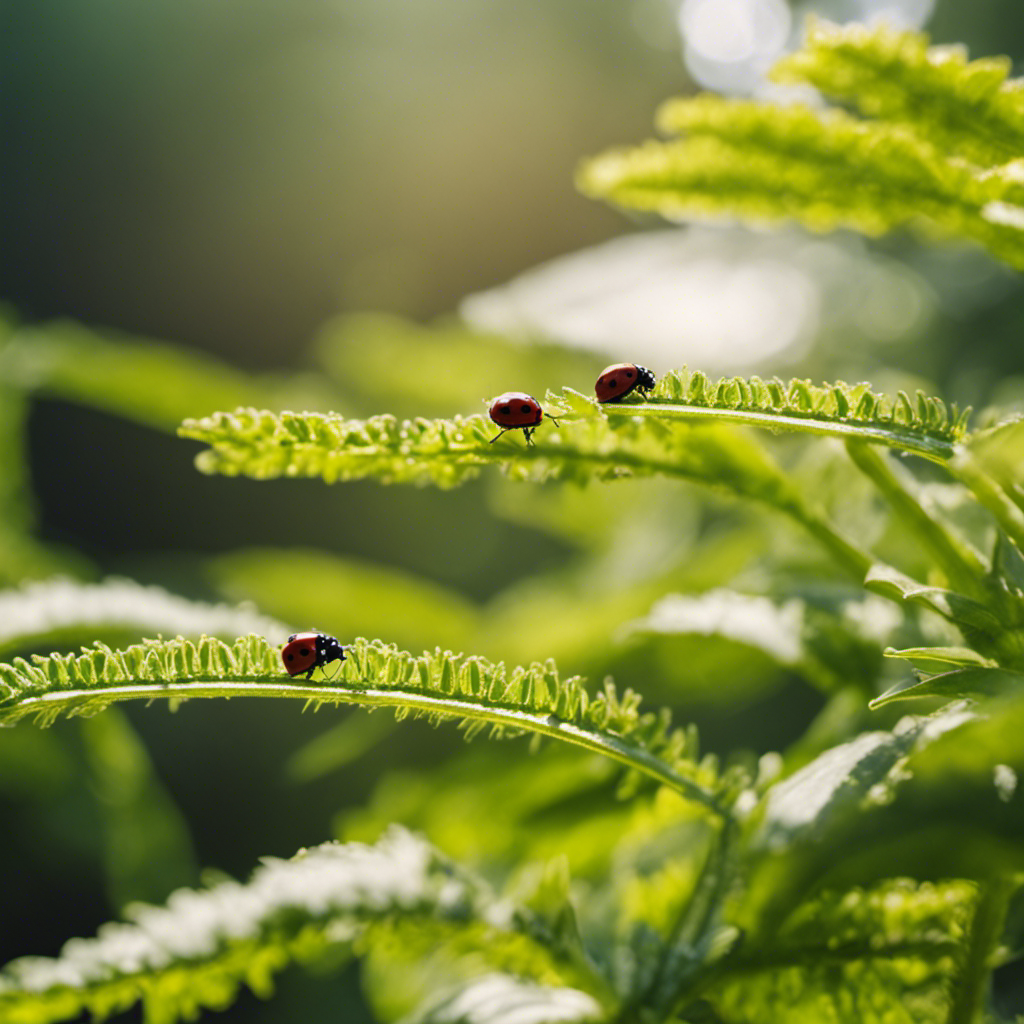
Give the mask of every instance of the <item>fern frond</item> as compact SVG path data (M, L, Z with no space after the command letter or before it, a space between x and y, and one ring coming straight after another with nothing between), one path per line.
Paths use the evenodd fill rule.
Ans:
M854 23L842 26L811 17L802 49L776 63L771 75L778 82L810 84L832 98L853 104L862 114L904 126L944 150L986 167L1024 156L1024 83L1008 78L1012 63L1008 57L992 57L969 61L962 46L929 46L928 35L896 29L882 22L870 27Z
M966 438L971 409L960 410L955 403L949 408L943 400L918 391L913 398L901 391L894 397L874 392L866 381L851 386L842 381L817 385L808 380L795 379L785 382L776 377L766 381L758 377L722 377L716 381L699 371L684 369L665 372L646 403L620 403L601 407L609 415L643 415L642 405L658 405L659 415L722 419L770 429L800 431L878 443L940 461L951 457L954 444ZM676 408L692 410L688 413L675 413Z
M716 793L732 789L738 780L727 774L719 778L714 757L698 762L695 732L672 728L670 712L640 713L640 697L629 689L620 696L610 680L596 697L590 697L579 677L560 679L553 662L509 669L481 658L438 650L417 656L378 641L355 640L349 647L337 679L312 684L284 675L278 649L252 634L229 645L216 639L149 641L116 651L100 643L78 655L33 656L31 663L21 658L0 666L0 723L11 723L30 715L47 724L60 715L95 713L118 701L133 699L253 696L299 698L313 705L345 703L394 708L399 718L411 714L437 721L455 719L469 738L490 727L491 736L540 734L604 755L673 788L717 813L724 813Z
M664 129L689 136L683 141L650 141L635 149L609 152L584 163L577 180L583 193L627 207L658 212L671 219L709 216L738 218L760 224L792 219L818 233L848 226L873 237L924 220L948 236L971 239L1013 265L1024 268L1024 209L1020 209L1020 187L1002 175L981 174L898 125L862 121L835 109L822 112L798 106L778 107L705 96L668 102L660 111L659 122Z
M250 632L284 638L291 630L287 625L261 614L249 603L236 606L192 601L173 594L158 586L146 586L128 579L110 577L99 583L84 583L63 579L28 583L18 588L0 592L0 652L29 648L43 643L58 644L68 637L78 637L87 632L94 637L99 630L114 634L132 634L131 638L156 633L197 637L203 634L231 637Z
M96 938L71 940L58 958L27 957L10 963L0 974L0 1018L12 1024L42 1024L75 1018L85 1011L100 1021L141 1001L148 1024L163 1024L194 1019L202 1009L223 1009L244 983L261 997L271 993L274 974L292 961L312 961L325 953L345 950L374 923L408 918L441 923L493 919L487 894L422 840L395 827L375 845L329 843L301 852L291 860L266 859L247 884L226 881L205 890L178 890L163 908L136 904L128 910L129 923L104 925Z

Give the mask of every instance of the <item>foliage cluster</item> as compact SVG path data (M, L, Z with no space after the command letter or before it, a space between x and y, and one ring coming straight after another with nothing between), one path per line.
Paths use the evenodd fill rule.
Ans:
M593 363L551 346L524 347L443 324L427 333L433 351L462 360L465 392L452 383L451 407L513 368L573 381L544 399L563 425L539 432L534 447L509 434L493 445L485 417L436 406L438 392L401 368L424 344L424 331L384 317L333 324L320 339L316 376L255 380L163 345L126 345L67 325L11 329L0 343L0 458L13 469L0 480L0 576L8 584L66 573L68 580L25 583L1 595L0 723L4 740L66 716L79 718L113 815L123 826L150 803L164 822L138 863L120 860L119 902L143 895L139 863L182 852L180 829L117 702L252 696L381 709L499 738L532 737L532 757L521 746L473 744L429 772L383 777L366 807L340 816L337 841L262 864L245 883L220 878L172 893L162 906L131 902L124 917L52 958L22 957L0 972L0 1019L20 1024L107 1017L137 1004L158 1024L231 1005L243 985L266 997L289 962L327 971L361 957L366 995L380 1019L413 1022L949 1022L1000 1020L991 996L992 971L1017 959L1022 946L1024 651L1024 419L988 415L972 430L970 414L924 393L881 396L869 385L664 373L650 398L600 406L580 389ZM778 78L815 85L844 108L773 107L706 97L668 103L659 123L684 138L596 158L580 172L586 192L673 217L712 213L762 221L792 216L816 231L844 225L873 235L909 223L979 244L1016 267L1024 266L1024 92L998 60L974 61L909 33L813 25L805 48L779 65ZM26 409L33 395L59 395L204 444L196 463L205 474L456 487L484 475L495 513L573 546L572 567L513 583L484 606L410 575L303 551L240 550L206 567L219 596L260 606L199 603L123 580L89 581L87 565L35 539L21 453ZM696 728L674 726L671 708L641 710L640 688L672 703L778 700L795 677L820 695L820 714L784 753L701 754ZM289 678L276 651L288 628L315 621L352 643L336 677ZM343 720L299 754L292 768L303 779L324 775L392 730ZM377 400L377 374L349 375L361 346L387 363L396 401L432 416L360 415ZM554 660L605 681L600 687L558 671ZM81 653L39 653L82 641Z

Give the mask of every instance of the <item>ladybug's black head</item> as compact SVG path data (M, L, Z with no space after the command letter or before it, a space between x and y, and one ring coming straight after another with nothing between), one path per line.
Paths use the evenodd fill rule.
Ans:
M656 383L656 377L652 371L645 367L637 365L638 377L638 386L645 389L651 389L655 387Z
M342 661L346 658L344 647L336 638L326 635L320 635L318 642L318 660L323 664L333 661Z

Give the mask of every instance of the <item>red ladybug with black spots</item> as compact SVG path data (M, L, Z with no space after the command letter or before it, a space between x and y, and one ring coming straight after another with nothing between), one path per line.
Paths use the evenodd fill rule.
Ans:
M494 444L507 430L522 429L528 446L533 444L532 435L545 415L558 426L558 419L545 413L537 400L528 394L519 392L507 392L494 399L489 407L489 416L495 424L503 428L490 442Z
M344 661L346 656L344 648L335 637L315 631L292 634L281 650L282 662L289 675L296 676L305 672L307 679L311 678L314 670L334 661Z
M602 403L617 402L635 390L645 398L649 397L648 393L656 385L656 377L648 368L632 363L620 363L606 367L596 381L595 390L598 401Z

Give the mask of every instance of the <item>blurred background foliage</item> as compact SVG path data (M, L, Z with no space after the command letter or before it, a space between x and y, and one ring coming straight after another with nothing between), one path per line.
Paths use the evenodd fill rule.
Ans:
M454 492L293 481L265 485L195 473L192 446L171 435L181 419L242 405L429 416L476 412L498 391L588 385L612 358L722 372L872 381L878 391L920 387L965 405L1024 403L1024 292L1019 277L974 250L787 230L765 236L725 225L676 228L622 216L573 193L572 173L581 156L645 136L659 101L702 88L771 96L762 73L793 42L808 11L845 21L887 13L981 54L1024 55L1024 25L1015 1L717 0L345 2L13 3L5 32L6 115L16 144L6 156L7 233L0 356L0 577L11 612L0 628L5 655L182 630L173 598L254 604L242 613L338 634L380 636L412 649L437 644L516 662L555 656L563 672L615 677L698 722L711 749L785 750L832 700L790 757L799 761L857 726L863 705L849 694L874 690L885 644L912 645L916 634L836 570L789 522L662 479L595 487L526 486L491 477ZM657 835L657 812L614 804L608 766L556 750L526 761L424 726L346 712L304 717L294 709L241 702L117 714L6 734L0 744L0 868L10 880L0 911L0 961L25 953L54 954L69 935L90 933L131 898L159 899L207 865L245 876L258 853L284 855L329 836L372 837L392 819L423 829L443 848L497 875L521 859L567 854L575 874L614 872L615 851ZM780 441L776 453L846 528L911 574L925 576L929 562L827 445ZM240 1001L230 1019L288 1020L361 998L350 973L305 986L285 975L281 997L264 1008ZM58 576L88 582L123 576L170 592L49 591L40 621L11 624L34 582ZM936 502L953 493L925 478ZM490 815L488 835L465 825ZM638 919L651 900L636 891Z

